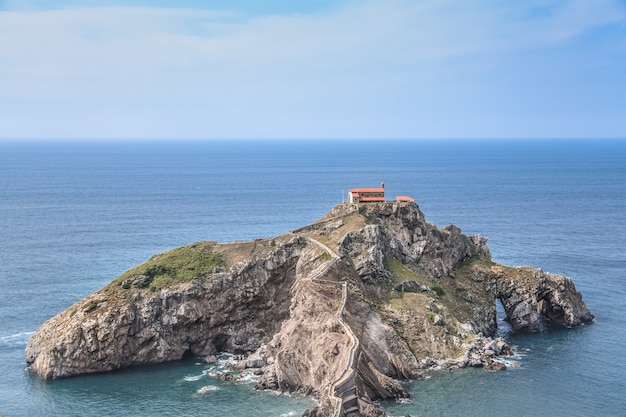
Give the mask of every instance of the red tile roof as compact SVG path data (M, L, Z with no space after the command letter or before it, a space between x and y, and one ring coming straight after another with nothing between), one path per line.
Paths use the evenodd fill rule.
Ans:
M350 193L374 193L372 192L384 193L384 188L357 188L349 190Z
M412 197L406 196L397 196L396 199L398 201L414 202L415 201Z

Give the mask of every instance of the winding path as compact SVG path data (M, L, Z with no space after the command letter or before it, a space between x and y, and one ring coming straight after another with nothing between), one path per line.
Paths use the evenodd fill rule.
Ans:
M332 250L322 243L312 238L306 236L298 235L321 248L331 255L332 259L323 269L310 277L311 281L338 286L340 285L342 290L342 297L340 305L336 313L336 317L349 337L351 342L349 353L348 360L340 376L331 383L328 394L335 404L334 417L337 417L358 411L358 395L356 391L356 374L354 370L356 365L357 352L359 348L359 342L352 330L343 319L343 315L347 299L348 291L347 282L343 281L333 281L321 279L341 258Z

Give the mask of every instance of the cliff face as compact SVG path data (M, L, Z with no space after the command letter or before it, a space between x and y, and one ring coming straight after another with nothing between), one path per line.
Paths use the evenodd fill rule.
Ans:
M210 271L205 278L174 284L159 290L134 286L124 290L120 279L49 320L32 337L27 347L26 358L35 372L47 378L56 378L88 373L103 372L140 364L155 363L179 359L186 355L204 356L222 351L241 353L254 351L275 332L289 315L290 289L297 277L307 265L306 248L302 238L294 237L269 251L262 259L249 259L235 263L226 271ZM215 244L200 243L187 248L192 251L197 248L215 250ZM270 246L265 243L255 244L257 253L265 249L258 246ZM251 250L246 246L239 250Z
M513 329L540 332L548 321L570 327L594 320L569 278L527 267L515 268L492 264L485 238L464 236L456 225L441 229L425 221L423 214L415 203L376 203L362 206L339 205L318 222L279 237L245 243L218 244L202 242L162 254L129 271L115 281L46 322L32 337L26 349L26 359L32 370L47 379L114 370L125 367L180 359L186 355L207 356L224 351L248 356L242 366L261 368L258 387L310 393L320 398L320 406L309 415L332 416L339 410L356 415L376 415L381 412L371 401L376 398L403 397L408 395L396 380L418 378L423 370L435 367L500 366L493 358L510 352L505 340L490 338L496 329L496 298L501 300Z

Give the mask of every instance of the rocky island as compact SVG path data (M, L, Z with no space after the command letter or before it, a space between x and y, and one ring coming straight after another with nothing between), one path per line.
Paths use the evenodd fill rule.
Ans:
M383 413L372 401L381 398L400 398L409 396L398 380L417 379L426 369L467 367L504 368L497 358L511 353L506 340L492 337L497 329L496 301L500 299L512 328L518 331L541 332L549 322L571 328L594 320L571 279L529 267L510 267L493 263L484 236L466 236L454 224L443 229L427 222L418 205L410 201L357 203L342 203L317 222L273 238L224 244L201 242L156 255L46 322L31 338L26 349L26 360L32 371L45 378L60 378L175 360L188 356L212 358L221 351L243 356L243 367L258 368L257 388L302 392L319 398L318 406L304 414L311 416L377 416Z

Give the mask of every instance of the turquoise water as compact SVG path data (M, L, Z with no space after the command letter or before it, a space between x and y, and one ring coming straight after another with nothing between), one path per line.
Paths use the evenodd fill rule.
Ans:
M223 381L217 376L210 375L210 371L216 367L197 361L187 360L180 363L172 363L129 370L111 374L82 377L58 381L51 383L34 378L30 380L31 392L39 397L34 400L42 407L29 409L29 415L47 416L52 415L78 416L97 415L168 416L208 416L215 415L252 416L257 415L280 416L299 416L305 408L312 406L311 400L300 395L256 391L251 388L253 379L249 377L239 381ZM258 414L260 408L263 414Z
M626 324L626 253L626 141L495 141L249 142L205 142L99 143L87 145L72 143L0 143L0 412L8 416L115 416L119 415L226 416L268 416L299 415L312 404L308 398L253 391L251 382L222 381L209 375L207 365L192 361L58 381L44 381L26 371L23 352L29 337L44 321L105 284L125 270L158 252L199 240L232 241L274 236L316 220L341 200L347 189L357 186L375 186L385 180L387 195L413 195L429 221L444 226L454 222L466 233L487 235L494 260L511 265L532 265L571 276L596 318L596 324L569 331L557 330L537 335L508 334L504 322L501 328L515 348L514 366L501 373L466 370L440 374L407 385L413 396L411 404L382 403L390 415L437 416L554 416L623 415L626 372L622 358Z

